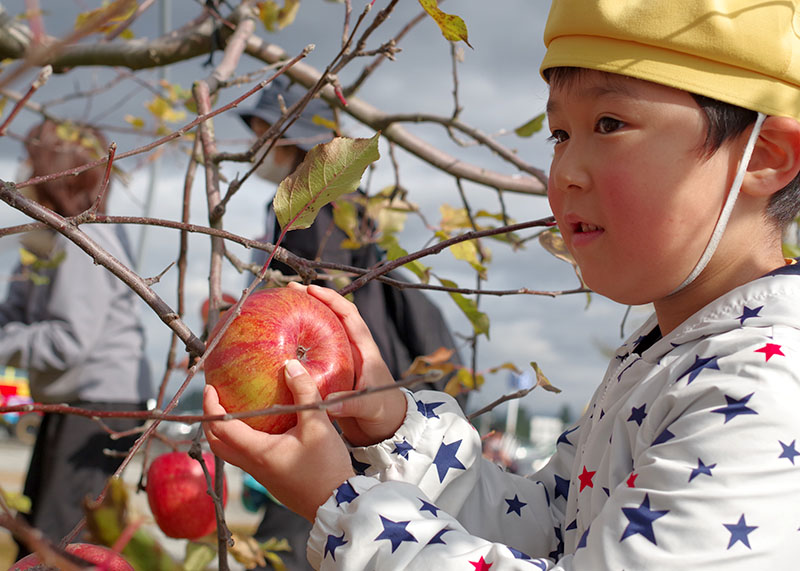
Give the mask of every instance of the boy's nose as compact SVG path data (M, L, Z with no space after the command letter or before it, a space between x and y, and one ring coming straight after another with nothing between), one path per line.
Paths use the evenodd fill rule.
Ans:
M590 180L589 168L587 163L576 150L569 149L562 152L559 156L555 158L551 166L550 175L550 184L555 186L557 190L562 191L586 190L589 186Z

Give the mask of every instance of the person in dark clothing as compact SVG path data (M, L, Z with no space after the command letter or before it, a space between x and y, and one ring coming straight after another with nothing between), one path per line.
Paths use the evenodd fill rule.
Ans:
M442 347L453 350L452 362L460 363L454 339L438 307L421 291L414 289L398 289L375 279L353 292L352 299L368 326L393 377L398 380L417 357L430 354ZM295 170L312 146L329 141L335 133L328 127L336 123L331 108L321 99L312 99L297 120L286 130L283 137L263 159L255 174L277 185ZM361 268L371 268L382 259L382 251L372 243L356 249L343 248L339 246L347 237L346 233L335 225L333 207L329 203L319 211L314 223L309 228L287 232L280 245L297 256ZM274 501L265 501L265 514L254 536L262 542L272 537L288 539L292 552L279 554L288 570L311 570L306 558L305 548L311 526L306 520ZM306 94L305 89L281 75L264 89L256 105L239 112L240 117L256 136L260 136L282 116L282 109L289 108ZM266 230L259 240L275 243L281 231L270 200L267 204ZM417 384L411 390L430 389L443 390L448 379L444 378L436 382ZM262 266L267 260L267 252L255 250L251 261ZM289 275L295 272L280 262L273 262L272 268ZM385 274L394 280L406 281L398 271ZM463 408L466 403L466 393L457 398ZM317 284L332 287L330 283L319 280Z

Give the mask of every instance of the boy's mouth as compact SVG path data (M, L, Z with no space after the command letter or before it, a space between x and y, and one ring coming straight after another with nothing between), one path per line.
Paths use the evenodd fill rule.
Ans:
M580 222L582 223L577 224L574 229L575 233L584 233L597 231L602 229L598 226L590 223Z

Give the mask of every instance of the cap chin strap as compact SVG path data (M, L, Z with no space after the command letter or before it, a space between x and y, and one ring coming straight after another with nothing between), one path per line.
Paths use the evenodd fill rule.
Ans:
M735 177L720 215L705 250L694 268L687 277L670 295L677 293L694 281L705 268L712 257L720 242L737 199L756 142L766 115L759 112L754 126L748 140L738 167Z

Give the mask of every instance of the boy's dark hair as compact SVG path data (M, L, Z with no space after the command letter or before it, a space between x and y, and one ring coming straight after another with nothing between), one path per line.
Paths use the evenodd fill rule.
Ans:
M704 147L709 156L717 151L725 142L738 136L757 120L757 112L701 95L690 93L700 107L707 119L707 131ZM800 214L800 173L790 183L771 197L766 213L768 219L782 230ZM556 84L562 86L568 85L586 70L578 67L555 67L545 71L546 78L551 85Z

